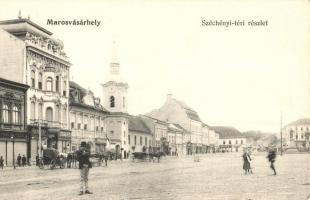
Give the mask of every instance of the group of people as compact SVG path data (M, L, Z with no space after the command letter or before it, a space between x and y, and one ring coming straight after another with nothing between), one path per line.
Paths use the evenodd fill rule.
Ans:
M243 160L243 169L245 172L245 174L253 174L253 170L251 164L251 162L253 158L251 156L251 151L249 149L245 149L243 155L242 154ZM276 157L276 151L274 149L270 149L268 152L267 158L270 163L270 167L273 171L275 176L276 175L277 175L274 163L275 163Z
M17 159L17 165L20 167L25 167L27 164L27 159L24 154L22 157L20 154L18 154ZM0 156L0 167L3 171L4 165L4 161L3 156ZM15 164L14 167L15 169Z

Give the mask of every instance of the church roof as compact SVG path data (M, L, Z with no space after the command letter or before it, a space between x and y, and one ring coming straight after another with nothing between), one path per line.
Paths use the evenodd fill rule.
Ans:
M219 126L212 126L211 129L212 129L217 133L219 134L219 138L221 139L236 138L242 138L244 137L240 131L233 127Z
M128 116L129 122L129 128L128 126L129 131L134 131L142 133L151 134L151 131L150 130L145 123L140 117L130 115Z

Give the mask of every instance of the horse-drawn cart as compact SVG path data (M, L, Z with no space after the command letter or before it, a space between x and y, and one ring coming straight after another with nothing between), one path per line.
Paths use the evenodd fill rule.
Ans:
M46 169L44 168L51 169L55 169L57 166L62 169L65 168L66 161L67 157L66 154L60 153L55 149L53 148L48 148L43 150L43 156L40 160L39 158L39 168L42 169Z

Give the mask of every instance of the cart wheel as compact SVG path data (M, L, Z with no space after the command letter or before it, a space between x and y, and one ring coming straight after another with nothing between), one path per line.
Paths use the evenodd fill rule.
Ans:
M51 170L55 169L55 164L56 166L55 160L52 160L50 164L50 168Z
M44 169L44 166L43 159L39 159L39 163L38 164L40 169Z

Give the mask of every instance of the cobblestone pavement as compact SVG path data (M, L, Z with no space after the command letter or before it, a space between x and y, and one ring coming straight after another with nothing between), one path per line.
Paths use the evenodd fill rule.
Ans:
M244 175L242 169L242 161L241 154L233 153L227 153L223 154L199 155L200 162L194 162L194 157L186 156L177 158L173 157L167 157L162 159L160 163L139 162L125 161L114 161L110 162L108 167L95 167L90 170L90 189L95 194L78 196L79 188L79 169L71 169L41 170L34 167L29 168L7 169L0 172L0 199L21 199L25 200L48 199L162 199L210 199L221 200L225 199L234 200L256 200L265 199L284 200L288 199L293 200L305 200L310 194L310 154L291 154L277 157L276 166L278 172L278 176L273 176L266 158L266 154L259 154L254 157L253 164L254 175Z

